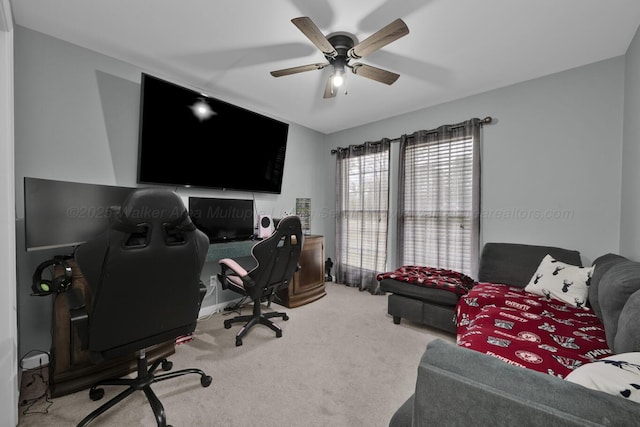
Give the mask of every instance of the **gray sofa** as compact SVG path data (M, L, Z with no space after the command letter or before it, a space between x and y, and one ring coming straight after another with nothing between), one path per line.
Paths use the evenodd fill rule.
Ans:
M440 426L540 426L544 425L561 426L640 426L640 404L617 395L596 390L550 375L511 365L493 357L436 338L428 344L418 366L415 392L393 415L389 423L390 427L435 425ZM608 345L614 354L640 351L640 264L614 254L606 254L593 261L595 267L589 288L589 304L604 325ZM482 253L479 280L511 284L522 287L526 284L540 261L549 248L537 246L491 243L484 248ZM577 254L556 247L554 256Z
M401 319L405 319L439 329L453 334L457 333L454 318L455 308L459 299L457 295L449 291L435 288L417 286L398 280L386 278L380 281L380 290L388 294L388 313L392 316L394 324L401 324ZM487 243L483 248L479 265L478 280L492 282L513 284L524 287L535 271L540 261L547 254L551 254L556 260L575 265L581 265L580 252L555 247L504 243Z

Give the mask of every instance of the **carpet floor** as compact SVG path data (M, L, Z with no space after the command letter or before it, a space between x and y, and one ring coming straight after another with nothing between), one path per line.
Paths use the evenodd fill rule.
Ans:
M244 339L242 346L235 347L235 335L243 325L235 323L230 330L224 328L223 321L238 314L233 312L217 313L199 320L193 339L176 347L176 353L169 358L173 363L173 369L200 368L213 378L211 386L203 389L197 375L188 375L157 383L152 386L164 406L168 423L174 426L283 427L293 426L372 427L386 427L392 414L413 393L418 364L428 342L436 338L454 342L453 335L403 320L400 325L395 325L387 311L387 296L375 295L342 285L326 283L326 296L310 304L290 309L274 304L264 310L287 311L290 320L275 319L284 332L280 339L267 327L260 325L253 328ZM52 399L46 397L46 374L43 379L36 370L24 374L20 402L28 400L29 405L20 405L19 427L44 426L74 426L94 409L121 391L122 387L106 386L103 400L92 402L86 390ZM143 393L137 392L93 421L90 426L156 426L155 419ZM252 308L250 303L242 309L242 314L249 314Z

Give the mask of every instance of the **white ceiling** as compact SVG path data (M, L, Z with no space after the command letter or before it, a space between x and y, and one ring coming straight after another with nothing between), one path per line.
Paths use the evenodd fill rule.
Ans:
M269 116L302 125L324 133L330 133L590 63L625 54L640 23L640 0L264 0L11 0L15 24L29 28L131 63L147 72ZM322 96L329 68L275 78L268 73L273 70L326 61L322 54L290 20L308 15L325 35L338 31L352 33L361 41L397 18L403 19L411 32L407 35L358 61L397 73L402 76L391 86L349 73L347 79L348 94L324 100Z

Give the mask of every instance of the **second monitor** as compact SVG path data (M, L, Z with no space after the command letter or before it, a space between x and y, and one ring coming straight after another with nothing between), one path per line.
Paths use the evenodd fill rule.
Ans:
M254 237L254 209L253 200L194 197L189 197L189 213L195 225L209 237L210 243L216 243L233 241L248 240Z

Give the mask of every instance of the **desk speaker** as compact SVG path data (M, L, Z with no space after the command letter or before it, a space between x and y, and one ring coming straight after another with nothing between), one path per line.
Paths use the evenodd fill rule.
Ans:
M273 220L270 215L259 215L258 228L258 238L266 238L270 237L273 233L275 229Z

